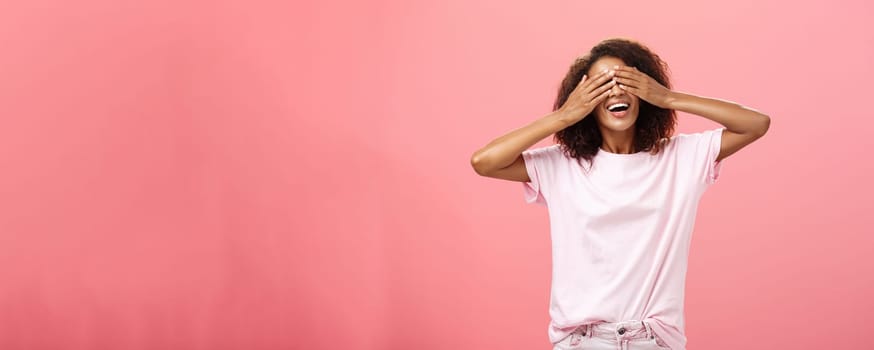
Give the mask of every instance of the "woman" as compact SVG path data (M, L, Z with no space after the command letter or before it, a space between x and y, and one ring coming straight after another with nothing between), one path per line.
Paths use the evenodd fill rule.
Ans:
M722 160L766 134L771 120L767 115L735 103L671 90L666 64L643 44L630 39L614 38L602 41L572 65L562 83L552 113L496 139L474 153L470 161L476 172L483 176L522 182L526 202L549 206L553 265L548 336L556 349L685 349L684 314L684 293L689 245L699 200L705 190L717 181ZM723 127L696 133L673 135L677 110L719 122ZM558 144L526 150L552 133Z

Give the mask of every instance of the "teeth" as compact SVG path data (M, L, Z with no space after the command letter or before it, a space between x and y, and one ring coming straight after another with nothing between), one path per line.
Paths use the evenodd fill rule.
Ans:
M616 108L621 107L628 107L628 104L624 103L618 103L611 105L606 108L610 111L612 111Z

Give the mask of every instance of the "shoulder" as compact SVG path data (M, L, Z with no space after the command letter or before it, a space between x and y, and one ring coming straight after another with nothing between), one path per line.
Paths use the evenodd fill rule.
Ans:
M671 137L671 141L674 142L684 142L699 136L700 133L677 133Z
M661 145L661 153L665 154L670 157L676 156L685 152L690 148L694 148L695 139L698 137L697 133L677 133L669 137L662 138L659 142Z
M672 153L681 158L700 158L711 153L715 146L718 154L719 142L721 138L722 128L717 128L691 133L679 133L671 137L669 144L663 149L669 153Z
M554 144L548 146L530 149L523 152L522 156L527 168L539 168L545 170L559 167L567 163L567 158L560 144Z
M552 152L561 151L561 145L559 144L553 144L547 146L529 149L524 152L529 152L533 153L538 152Z
M706 140L711 138L716 132L721 132L722 129L713 129L711 130L706 130L698 132L690 133L680 133L676 134L670 138L669 144L673 144L677 146L689 145L693 145L697 143L702 140Z
M523 151L523 155L529 157L538 157L557 158L563 156L563 151L560 144L554 144L548 146L530 149L525 151Z

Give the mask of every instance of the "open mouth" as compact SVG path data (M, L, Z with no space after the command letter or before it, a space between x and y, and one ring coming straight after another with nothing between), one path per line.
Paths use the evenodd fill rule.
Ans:
M607 107L608 112L612 115L617 118L621 118L627 115L627 111L629 108L629 104L620 102L621 103L614 103L608 106Z

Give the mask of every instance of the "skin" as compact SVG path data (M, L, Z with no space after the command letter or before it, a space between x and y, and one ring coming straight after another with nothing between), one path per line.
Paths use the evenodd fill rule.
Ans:
M707 118L724 126L720 151L717 161L728 157L763 136L769 128L770 117L760 112L731 101L705 97L667 89L652 78L633 67L629 67L617 58L607 56L595 62L561 108L522 127L513 130L493 140L473 153L470 163L478 175L513 181L530 182L521 153L543 139L579 121L594 110L604 141L601 148L606 151L616 153L632 153L633 126L638 117L640 99L662 108L672 109ZM627 99L631 101L628 115L621 119L613 118L606 110L607 104L618 99Z
M603 141L601 147L605 151L613 153L633 153L634 126L639 114L639 98L623 89L616 83L609 89L607 98L601 103L594 110ZM622 60L611 56L605 56L593 63L587 75L592 76L599 72L608 71L611 75L617 66L626 66ZM617 119L608 112L607 107L616 102L629 102L629 108L625 116ZM612 81L616 81L615 74Z
M723 131L720 152L715 161L719 161L733 154L766 134L770 125L770 116L737 103L720 99L699 96L667 89L652 78L633 67L614 65L616 82L620 88L658 107L680 111L706 118L718 123L725 127Z

